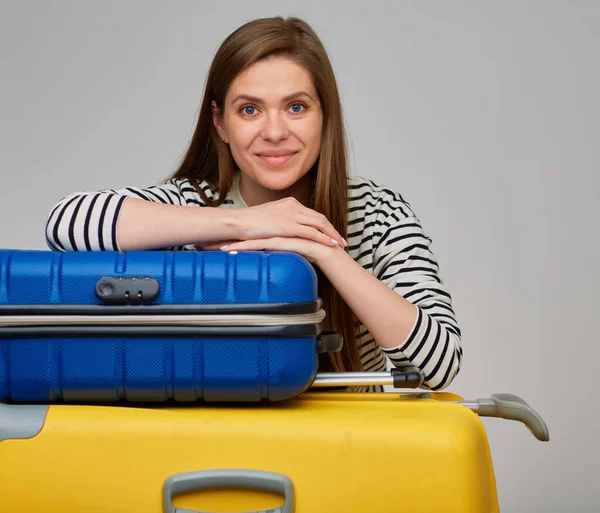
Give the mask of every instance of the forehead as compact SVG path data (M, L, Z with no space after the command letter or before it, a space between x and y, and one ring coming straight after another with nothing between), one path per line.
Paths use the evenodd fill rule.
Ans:
M316 98L316 93L310 73L303 67L289 59L282 57L275 57L256 62L240 74L232 83L227 95L228 102L240 94L246 94L269 100L277 100L293 92L302 90Z

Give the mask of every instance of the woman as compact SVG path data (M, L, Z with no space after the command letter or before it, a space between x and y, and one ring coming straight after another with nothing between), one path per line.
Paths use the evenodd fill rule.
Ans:
M429 248L430 242L409 204L398 194L363 178L347 176L346 143L337 85L327 53L312 28L298 18L271 18L252 21L237 29L223 42L210 68L198 123L188 150L178 170L162 184L149 187L73 194L62 199L51 212L46 227L47 242L53 250L132 250L136 249L277 250L297 252L313 263L319 275L319 290L327 315L325 328L344 333L344 351L330 355L328 364L336 371L385 370L387 358L397 367L416 367L424 371L424 388L445 389L459 371L462 355L460 332L452 307L451 298L438 275L438 263Z

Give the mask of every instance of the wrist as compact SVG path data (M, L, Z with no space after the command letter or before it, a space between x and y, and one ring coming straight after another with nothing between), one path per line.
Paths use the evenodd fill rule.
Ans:
M193 214L196 214L189 220L192 224L194 236L194 241L200 243L206 243L214 241L233 240L238 240L242 239L242 228L241 224L243 218L238 211L239 209L235 209L212 207L193 208Z
M334 267L339 264L340 260L349 256L344 249L338 246L326 246L318 243L318 251L315 260L316 265L326 274L331 267Z
M221 234L219 235L219 239L226 240L244 240L244 228L243 224L244 218L242 214L242 209L234 208L221 208L217 209L220 215L220 228Z

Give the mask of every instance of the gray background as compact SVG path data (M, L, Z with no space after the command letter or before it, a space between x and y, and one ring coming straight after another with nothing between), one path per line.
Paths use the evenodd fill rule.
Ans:
M397 189L412 204L432 239L464 331L465 364L450 390L471 399L503 391L520 394L548 421L552 439L549 444L538 443L521 424L495 419L485 420L494 461L502 511L598 511L599 448L596 439L598 413L593 391L598 365L597 307L600 288L596 267L599 258L597 190L600 101L600 2L367 2L355 7L346 2L272 2L140 1L4 1L0 3L0 122L2 197L0 204L0 236L3 247L46 248L42 229L53 203L72 191L154 184L172 171L191 137L210 60L222 39L240 24L252 18L276 14L304 16L320 34L330 54L339 82L351 141L352 171ZM398 490L390 490L390 499L401 504L403 468L402 455L398 456Z

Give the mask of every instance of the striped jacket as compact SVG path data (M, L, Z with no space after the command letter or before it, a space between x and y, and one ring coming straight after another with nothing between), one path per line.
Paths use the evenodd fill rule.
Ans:
M396 367L416 367L424 373L424 388L438 390L447 387L459 371L462 357L461 334L452 305L452 299L439 274L439 265L431 249L431 240L424 232L419 220L409 204L398 194L367 179L355 176L348 179L349 208L348 213L348 252L362 267L418 307L418 315L411 332L393 348L383 348L378 345L364 325L359 323L357 337L361 357L365 371L381 371L386 369L388 359ZM160 184L144 188L128 187L122 189L75 193L64 198L51 210L46 227L46 237L49 247L55 251L100 250L118 250L117 225L120 210L127 196L155 202L200 207L206 206L188 179L172 179ZM233 186L221 208L242 208L247 207L239 193L239 175L236 173ZM215 198L217 194L206 182L200 185L209 198ZM184 250L193 249L192 245L166 249ZM382 387L368 387L367 390L378 390Z

